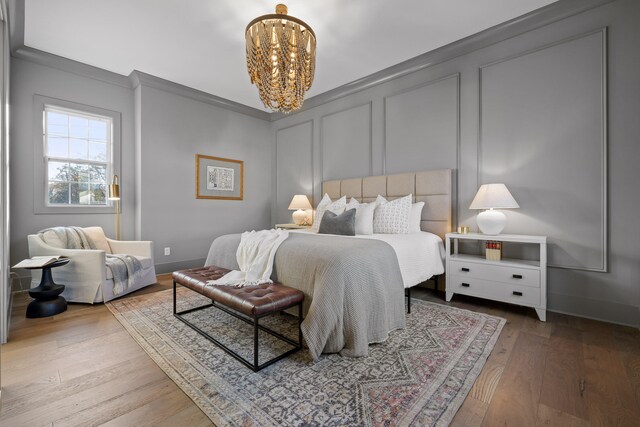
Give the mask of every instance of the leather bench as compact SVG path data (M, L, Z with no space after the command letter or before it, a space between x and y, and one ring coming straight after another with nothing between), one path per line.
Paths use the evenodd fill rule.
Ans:
M300 327L302 320L302 305L304 298L303 292L277 283L263 284L255 286L238 287L219 285L207 285L207 281L219 279L231 270L215 266L208 266L173 272L173 312L174 316L211 341L232 356L254 371L258 371L302 349L302 335ZM182 315L211 307L215 307L241 320L253 325L254 333L254 351L253 364L188 320ZM259 324L259 319L296 306L298 306L298 342L282 335ZM293 346L289 351L259 365L259 333L260 329ZM210 299L213 303L177 312L177 283L193 291Z

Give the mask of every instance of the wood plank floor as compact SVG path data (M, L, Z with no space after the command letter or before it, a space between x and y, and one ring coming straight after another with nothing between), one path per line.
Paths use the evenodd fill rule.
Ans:
M0 409L0 426L20 426L209 426L211 422L141 349L104 305L70 304L68 312L49 318L28 320L24 316L28 295L20 294L15 298L9 343L2 346L2 405ZM505 317L508 321L482 372L453 421L455 426L640 426L640 330L551 313L546 323L537 321L534 310L456 295L453 306ZM170 288L170 275L158 276L159 283L137 292L133 296ZM418 289L412 293L416 297L443 304L442 295L429 290Z

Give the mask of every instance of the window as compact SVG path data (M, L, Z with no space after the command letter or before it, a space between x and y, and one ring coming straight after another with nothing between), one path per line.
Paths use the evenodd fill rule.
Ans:
M99 116L53 106L46 105L44 111L44 133L47 205L52 206L107 206L107 185L112 169L112 133L113 123L110 117Z
M34 214L115 214L115 204L108 200L108 186L116 173L122 179L120 168L122 116L120 112L89 105L35 94L33 98L34 187L33 192Z

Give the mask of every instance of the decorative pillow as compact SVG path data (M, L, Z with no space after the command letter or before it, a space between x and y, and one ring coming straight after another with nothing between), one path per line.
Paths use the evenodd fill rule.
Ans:
M369 235L373 234L373 221L376 204L374 203L360 203L356 200L353 197L350 202L346 206L346 210L356 210L355 229L355 233L358 235Z
M342 213L345 209L346 203L346 196L344 196L339 199L333 202L326 192L323 197L323 198L317 206L313 224L310 231L317 232L319 231L320 224L323 217L325 211L328 210L334 213L338 214Z
M377 234L407 234L409 231L409 221L411 212L412 200L412 194L392 201L387 201L383 196L378 195L376 202L377 206L374 213L373 232Z
M418 202L412 204L409 223L409 233L421 232L421 221L422 211L426 202Z
M105 253L112 254L110 246L108 242L105 234L102 228L97 226L92 227L84 227L83 230L93 242L97 249L105 251Z
M350 209L338 215L329 210L325 211L322 218L319 228L319 234L330 234L350 236L355 236L356 209Z

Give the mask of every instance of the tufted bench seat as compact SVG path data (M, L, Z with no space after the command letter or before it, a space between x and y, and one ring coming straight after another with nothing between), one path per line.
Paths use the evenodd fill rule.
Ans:
M257 371L301 349L302 345L302 336L301 332L303 292L283 285L279 283L263 284L255 286L238 287L219 285L207 285L207 281L219 279L231 270L215 266L209 266L173 272L173 315L192 328L248 367ZM183 317L183 315L195 311L205 309L210 307L216 307L254 326L254 359L251 363L207 333ZM298 343L282 335L259 324L260 318L277 313L298 305ZM266 332L294 346L294 348L260 365L258 361L259 336L259 330ZM176 289L177 283L211 300L211 304L177 312L177 296Z

